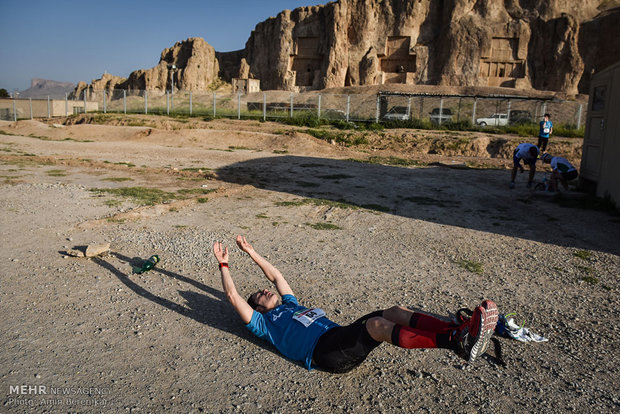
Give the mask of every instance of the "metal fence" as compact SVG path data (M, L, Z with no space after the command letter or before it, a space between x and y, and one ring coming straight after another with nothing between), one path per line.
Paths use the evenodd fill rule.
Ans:
M317 91L302 93L292 93L284 91L271 91L243 94L199 91L120 90L100 91L85 91L78 97L73 97L69 94L21 99L0 99L0 119L9 120L62 117L80 113L104 113L147 114L264 119L291 118L310 114L324 119L363 122L374 122L417 119L436 124L459 122L469 122L480 125L502 125L523 122L538 122L545 113L550 113L554 123L564 124L580 128L586 117L583 103L578 102L502 96L473 96L384 93L370 95L356 94L328 94Z

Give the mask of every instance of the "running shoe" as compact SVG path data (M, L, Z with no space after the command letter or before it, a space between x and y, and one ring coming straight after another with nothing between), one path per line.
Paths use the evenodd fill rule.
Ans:
M481 305L475 308L470 319L463 322L458 330L457 345L457 352L463 357L468 360L470 364L474 362L476 358L484 353L488 347L491 338L497 324L499 314L496 304L489 300L484 300Z

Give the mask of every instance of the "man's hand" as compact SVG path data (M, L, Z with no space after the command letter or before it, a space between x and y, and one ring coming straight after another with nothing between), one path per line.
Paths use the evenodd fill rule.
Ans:
M254 250L250 243L248 243L245 237L240 235L238 235L236 239L236 242L239 248L243 251L249 254L250 252Z
M227 247L223 249L221 241L220 243L216 241L213 246L213 248L214 254L219 263L228 263L229 255L228 249Z

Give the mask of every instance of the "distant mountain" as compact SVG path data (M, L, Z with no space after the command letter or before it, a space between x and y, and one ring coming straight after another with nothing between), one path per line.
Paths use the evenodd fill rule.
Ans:
M37 78L33 78L31 81L31 86L30 88L19 93L19 98L45 98L49 96L56 99L64 98L65 94L73 91L75 84L68 82L62 82Z

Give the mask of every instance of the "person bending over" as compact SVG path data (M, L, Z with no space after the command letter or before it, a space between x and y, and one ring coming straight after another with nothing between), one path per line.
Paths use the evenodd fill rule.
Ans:
M569 161L564 158L555 156L555 157L548 153L545 153L542 158L543 163L549 163L552 170L550 182L551 182L551 186L554 192L558 192L558 181L560 182L565 190L568 190L568 182L577 178L578 177L578 173L576 169Z
M284 356L301 363L308 369L316 368L335 373L348 372L361 364L374 349L384 342L404 348L443 348L453 350L471 363L486 350L498 319L498 309L494 302L486 300L476 307L470 318L462 317L459 324L446 322L426 314L415 312L403 307L397 306L367 314L348 326L341 326L327 318L325 312L318 308L310 308L300 305L291 288L281 273L270 263L256 252L243 236L238 236L236 242L240 249L248 254L261 269L266 277L275 287L279 295L266 289L255 292L246 301L237 292L230 273L228 248L216 241L213 246L214 254L219 263L222 283L227 299L233 306L248 329L257 336L268 341Z
M520 163L522 159L525 163L529 165L528 189L532 186L532 184L536 169L536 161L540 150L535 145L528 143L521 143L515 148L513 155L513 168L511 174L510 188L514 188L516 175L518 168L523 174L524 170Z

